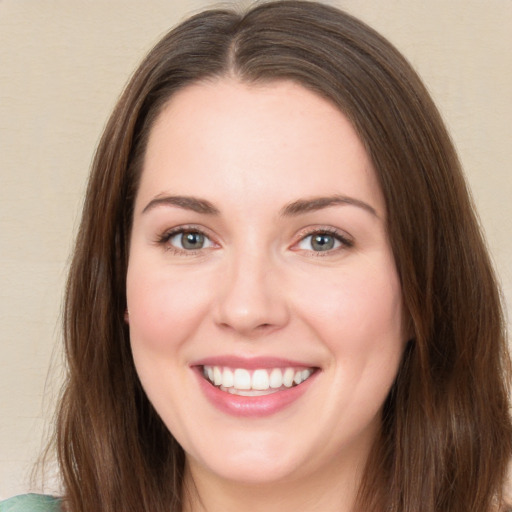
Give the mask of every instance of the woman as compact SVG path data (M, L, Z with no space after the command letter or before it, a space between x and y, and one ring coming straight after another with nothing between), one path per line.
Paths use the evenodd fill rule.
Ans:
M364 24L332 8L314 3L289 1L259 5L242 16L228 11L209 11L189 19L163 38L139 67L110 118L94 162L67 290L65 332L69 374L59 412L56 440L65 492L63 502L50 504L71 511L313 510L331 511L504 511L502 488L511 451L507 390L509 371L498 290L453 147L435 107L416 74L392 46Z

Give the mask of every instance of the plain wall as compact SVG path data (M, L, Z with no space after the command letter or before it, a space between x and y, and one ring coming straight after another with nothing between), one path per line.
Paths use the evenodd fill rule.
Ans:
M77 226L86 179L93 152L108 115L129 75L149 48L170 26L206 6L231 4L194 0L139 1L131 0L90 1L62 0L0 0L0 387L0 499L29 489L28 474L43 444L45 426L51 417L62 370L60 354L60 307L73 237ZM426 82L449 127L463 163L507 299L509 317L512 303L512 135L512 0L341 0L330 2L362 18L384 34L409 58Z

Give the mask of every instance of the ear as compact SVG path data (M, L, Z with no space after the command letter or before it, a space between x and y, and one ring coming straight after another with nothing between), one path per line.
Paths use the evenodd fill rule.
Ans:
M124 320L126 324L129 324L129 312L127 308L124 313Z

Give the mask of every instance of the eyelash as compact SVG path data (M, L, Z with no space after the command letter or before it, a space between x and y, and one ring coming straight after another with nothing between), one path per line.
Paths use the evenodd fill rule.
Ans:
M340 243L339 247L323 251L308 250L304 249L308 253L316 257L325 257L344 249L350 248L354 246L354 242L335 228L329 227L320 227L303 230L298 236L299 240L292 245L295 247L308 238L317 235L325 235L333 237L336 241ZM166 251L170 251L174 254L178 255L193 256L204 250L210 248L202 248L195 250L191 250L181 249L169 243L174 236L185 233L192 233L201 235L211 243L215 244L204 230L196 226L180 226L166 231L157 237L156 242L159 245L164 246Z
M159 245L164 246L165 250L177 255L192 256L197 255L201 251L208 248L202 248L195 250L189 250L181 249L169 243L174 236L185 233L192 233L201 235L212 243L211 238L204 230L196 226L190 225L192 226L180 226L166 231L159 236L155 242Z
M299 233L299 240L293 246L297 246L309 237L312 237L316 235L327 235L333 237L336 241L340 243L339 247L324 251L306 250L310 255L317 257L326 257L344 249L348 249L354 246L354 242L340 231L332 227L316 227L314 228L307 228Z

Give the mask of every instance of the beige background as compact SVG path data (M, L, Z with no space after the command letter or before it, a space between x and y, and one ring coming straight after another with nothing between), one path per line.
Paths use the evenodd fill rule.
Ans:
M220 4L197 0L138 1L132 0L89 1L63 0L0 0L0 413L0 499L29 489L27 475L42 444L44 426L51 416L61 368L59 346L60 337L59 316L63 285L90 160L105 120L127 78L146 51L173 24L205 6ZM511 127L512 115L512 0L340 0L332 2L372 24L400 48L420 72L438 103L459 149L508 301L509 317L512 303L512 168Z

